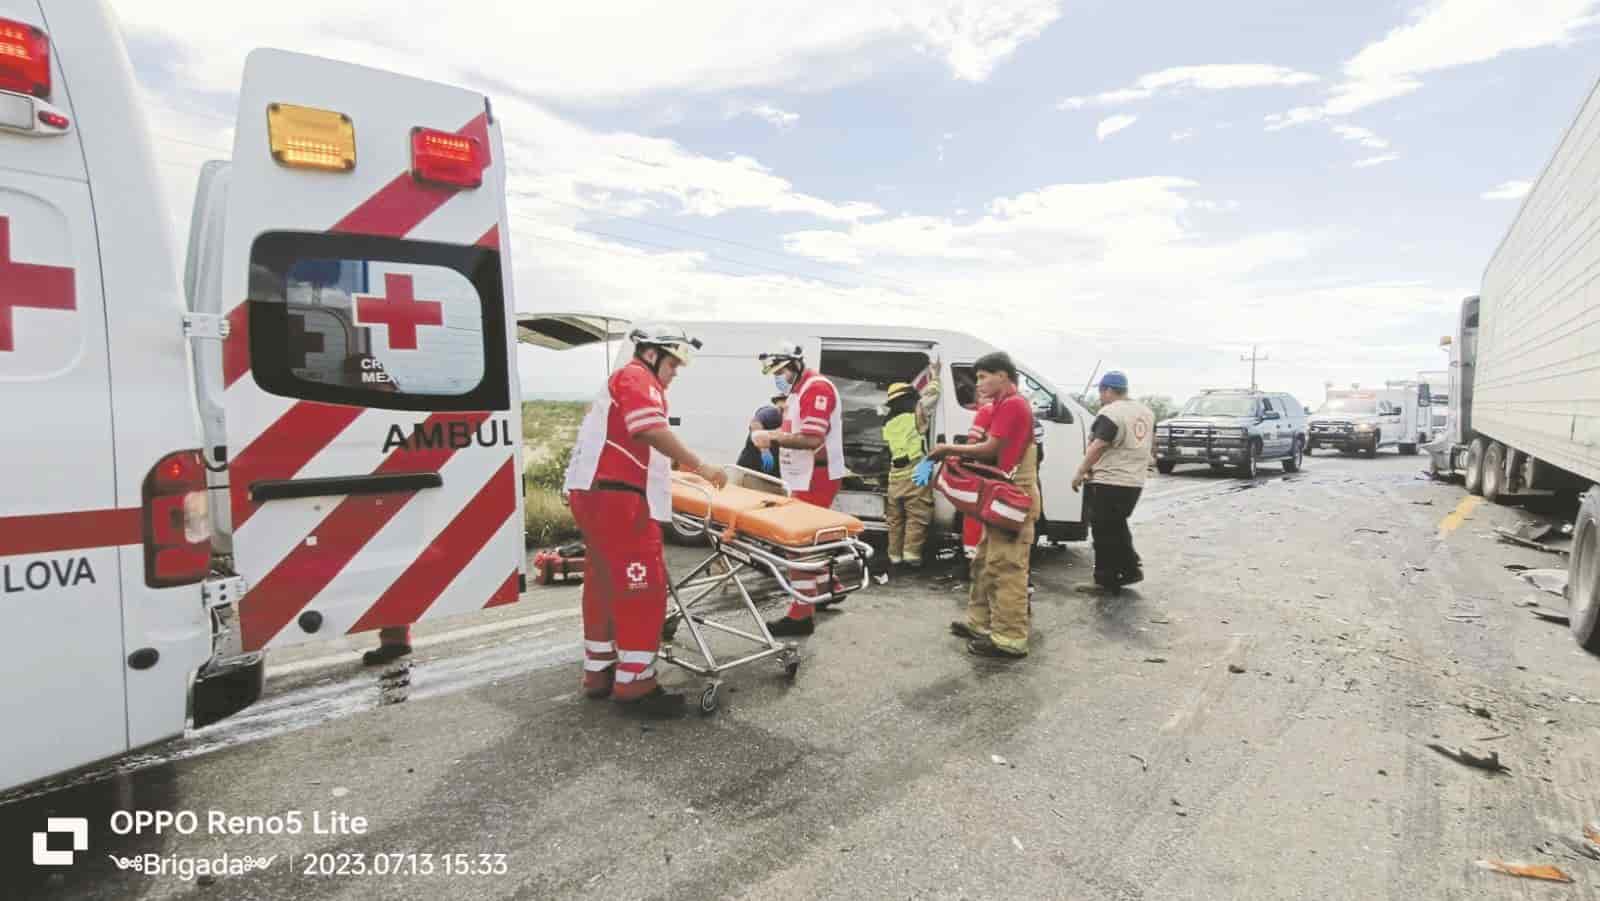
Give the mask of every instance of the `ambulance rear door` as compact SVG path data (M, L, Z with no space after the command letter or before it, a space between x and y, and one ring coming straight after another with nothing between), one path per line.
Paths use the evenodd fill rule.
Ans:
M6 410L5 478L0 480L0 655L0 790L125 751L128 744L119 547L141 544L141 511L118 504L106 316L94 215L76 108L68 95L60 49L35 0L0 0L0 242L0 409ZM34 60L50 74L24 92L17 79ZM40 117L61 116L58 128Z
M471 611L516 601L525 573L519 456L521 437L504 198L505 167L499 128L482 94L372 69L275 50L257 50L247 58L227 200L220 285L229 329L222 353L232 537L236 566L248 585L239 610L245 649L281 646Z

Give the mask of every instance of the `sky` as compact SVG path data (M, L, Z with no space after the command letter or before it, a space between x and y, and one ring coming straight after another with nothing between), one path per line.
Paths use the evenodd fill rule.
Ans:
M516 304L524 312L592 311L641 320L789 320L954 328L990 340L1066 390L1079 390L1096 367L1126 371L1136 393L1186 397L1205 387L1247 387L1255 347L1260 385L1319 404L1326 384L1374 384L1446 365L1439 342L1600 73L1600 0L1349 2L1112 3L1095 0L810 0L806 3L591 1L578 4L416 0L405 7L350 0L278 0L272 4L122 0L115 2L148 105L175 238L182 248L200 162L227 156L244 57L252 47L273 45L479 89L491 96L505 138ZM552 397L592 392L600 370L530 351L520 361L525 392Z

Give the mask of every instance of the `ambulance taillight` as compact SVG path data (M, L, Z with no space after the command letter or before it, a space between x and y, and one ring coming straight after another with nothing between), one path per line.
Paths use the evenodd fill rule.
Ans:
M202 580L209 574L211 553L211 528L204 461L199 450L174 452L161 459L145 478L143 488L143 525L146 583L153 587L167 587L191 584Z
M481 143L475 138L454 133L419 127L414 127L411 133L412 159L412 175L417 181L449 187L476 188L482 185L482 174L486 164L484 150Z
M51 92L51 74L49 56L49 41L46 33L34 26L12 20L0 19L0 90L32 95L41 99L48 99Z

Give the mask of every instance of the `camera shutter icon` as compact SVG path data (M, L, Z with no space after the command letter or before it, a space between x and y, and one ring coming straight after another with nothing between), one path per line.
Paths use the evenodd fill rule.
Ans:
M87 850L88 822L86 818L60 818L52 817L47 819L47 831L33 833L33 863L38 866L69 866L73 864L75 852ZM66 833L72 836L72 850L51 850L48 845L48 836L55 833Z

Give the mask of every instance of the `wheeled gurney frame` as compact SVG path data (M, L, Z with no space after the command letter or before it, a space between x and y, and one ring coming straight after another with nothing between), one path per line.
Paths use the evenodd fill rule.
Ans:
M773 578L788 597L815 604L838 600L870 583L867 563L873 551L867 543L851 537L843 527L820 530L809 545L787 546L740 534L725 535L711 517L713 494L701 486L680 482L706 494L706 518L674 510L673 516L680 533L690 538L704 534L712 552L683 578L669 585L670 608L662 629L661 659L708 679L700 698L701 713L712 714L718 707L722 673L766 658L775 658L789 679L795 678L801 662L796 643L777 641L771 634L740 572L744 570ZM755 634L714 620L694 610L702 600L730 583L737 588L745 611L755 623ZM754 643L760 650L730 661L718 661L702 629L712 629ZM800 594L790 579L790 573L816 574L827 582L828 591L814 596ZM670 643L680 623L687 624L699 661L677 655ZM847 585L836 578L837 569L847 564L860 567L860 584ZM747 469L729 468L743 477L776 484L781 492L783 483ZM712 567L720 561L726 571L712 574Z

